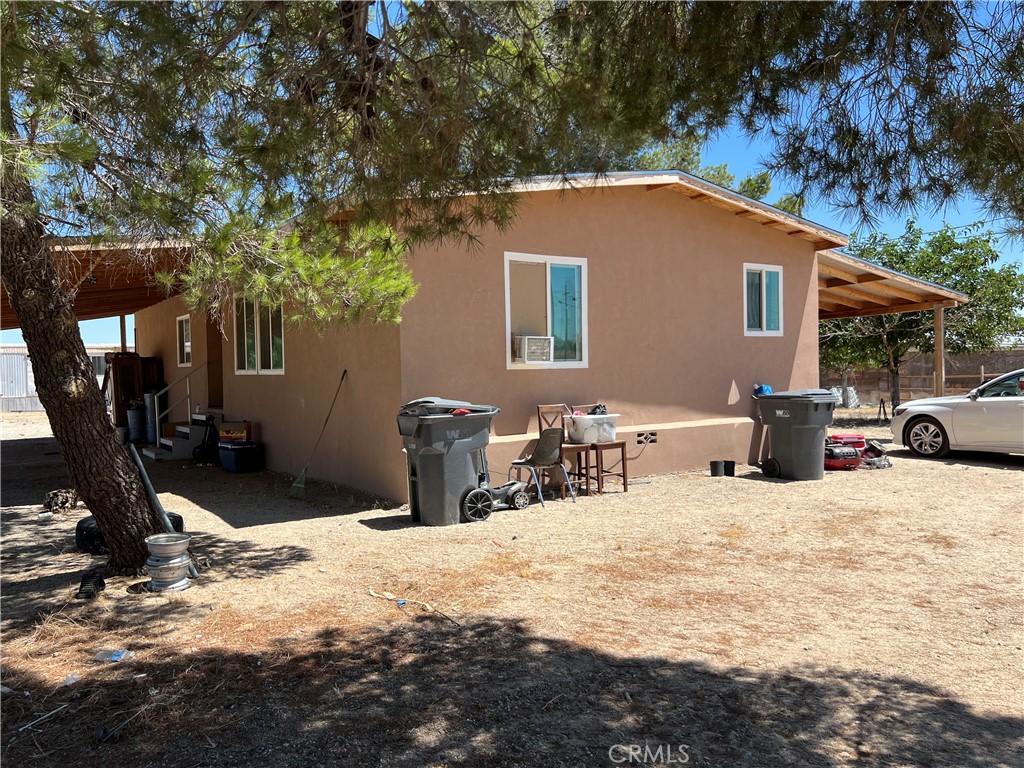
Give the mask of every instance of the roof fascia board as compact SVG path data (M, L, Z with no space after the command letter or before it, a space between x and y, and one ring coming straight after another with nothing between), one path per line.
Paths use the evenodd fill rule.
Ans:
M933 292L958 303L969 303L969 296L955 290L878 265L856 257L833 250L828 250L819 254L819 262L835 262L850 268L857 269L884 276L890 279L895 279L902 283L915 286L920 289Z
M821 246L818 250L848 245L848 237L844 234L752 199L703 179L681 171L623 171L600 175L586 174L571 174L563 176L536 177L516 185L513 189L522 193L641 186L654 190L666 187L673 187L693 192L702 202L719 201L741 208L735 215L758 215L794 226L804 232L814 235Z

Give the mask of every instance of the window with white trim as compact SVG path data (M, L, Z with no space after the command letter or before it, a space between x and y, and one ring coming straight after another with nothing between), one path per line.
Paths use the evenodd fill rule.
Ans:
M745 336L783 336L783 310L782 267L778 266L744 263L744 308Z
M586 368L588 363L587 305L587 259L515 253L505 253L506 340L506 364L508 369L525 367Z
M178 367L190 367L192 362L190 315L176 317L177 361Z
M280 306L272 307L261 305L249 300L236 300L234 316L235 340L235 371L239 374L280 374L284 372L283 351L283 312Z

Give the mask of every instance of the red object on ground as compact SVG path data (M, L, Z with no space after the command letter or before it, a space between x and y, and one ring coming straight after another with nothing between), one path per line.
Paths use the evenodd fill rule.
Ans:
M833 444L825 446L824 468L831 471L836 470L852 470L857 469L861 462L860 455L856 448L849 446Z
M855 448L859 452L867 447L865 436L860 434L833 434L828 437L828 442Z

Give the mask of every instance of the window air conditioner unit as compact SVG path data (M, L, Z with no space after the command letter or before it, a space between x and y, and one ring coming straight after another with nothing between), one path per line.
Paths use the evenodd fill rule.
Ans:
M516 362L527 363L549 363L553 361L554 336L515 336L515 354Z

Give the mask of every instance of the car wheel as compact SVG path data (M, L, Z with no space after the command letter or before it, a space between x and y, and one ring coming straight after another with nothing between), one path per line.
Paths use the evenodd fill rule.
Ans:
M930 417L922 417L911 422L906 428L904 442L911 452L919 456L927 458L938 458L946 455L950 451L949 441L945 431L939 422Z

